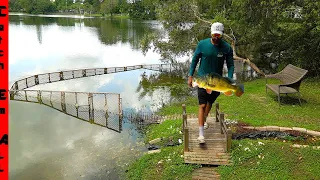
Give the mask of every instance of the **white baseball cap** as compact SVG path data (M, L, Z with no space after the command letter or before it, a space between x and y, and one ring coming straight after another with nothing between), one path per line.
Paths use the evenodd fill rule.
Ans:
M223 35L224 27L224 25L223 24L219 22L216 22L212 24L211 27L211 34L219 34Z

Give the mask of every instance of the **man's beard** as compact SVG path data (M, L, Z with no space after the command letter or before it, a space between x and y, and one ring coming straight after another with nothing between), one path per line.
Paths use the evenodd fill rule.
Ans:
M211 38L212 42L215 44L219 44L221 40L220 38Z

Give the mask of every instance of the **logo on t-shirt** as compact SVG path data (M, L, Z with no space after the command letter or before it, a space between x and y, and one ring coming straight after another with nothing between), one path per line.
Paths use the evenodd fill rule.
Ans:
M222 52L218 52L217 57L223 57L223 53Z

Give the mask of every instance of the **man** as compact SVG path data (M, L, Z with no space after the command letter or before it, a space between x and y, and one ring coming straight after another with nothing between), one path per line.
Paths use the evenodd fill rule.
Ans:
M195 69L200 59L201 59L200 64L198 70L198 76L204 76L208 74L213 72L222 75L224 62L225 60L227 65L228 71L228 77L232 79L234 71L233 52L232 47L225 41L221 39L224 32L224 24L217 22L212 24L211 29L211 37L200 41L198 44L193 57L189 72L188 83L189 87L192 87L192 77L195 71ZM204 134L204 129L208 129L208 125L206 119L211 109L212 105L217 98L220 94L220 92L213 91L211 94L208 94L205 89L198 88L198 92L199 110L198 114L199 128L199 135L198 139L199 143L205 143Z

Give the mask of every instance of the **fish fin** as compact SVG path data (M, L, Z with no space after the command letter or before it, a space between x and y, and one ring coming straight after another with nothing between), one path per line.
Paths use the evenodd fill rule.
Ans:
M227 96L232 96L232 91L228 91L223 93L226 95Z
M221 78L222 76L214 72L210 72L212 73L207 74L207 76L212 77L216 77Z
M237 97L240 97L244 92L244 85L243 84L239 84L238 87L238 88L235 93Z
M212 90L208 89L206 89L206 92L209 94L213 93L212 92Z

